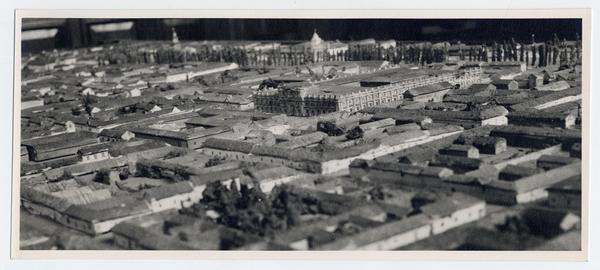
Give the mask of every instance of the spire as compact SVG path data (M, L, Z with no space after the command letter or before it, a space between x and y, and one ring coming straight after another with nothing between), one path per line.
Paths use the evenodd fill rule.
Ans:
M178 44L179 42L179 40L176 32L174 27L171 28L172 36L172 43L174 44Z
M322 40L317 33L316 29L314 29L314 31L313 35L311 39L311 46L317 46L321 44L322 42Z

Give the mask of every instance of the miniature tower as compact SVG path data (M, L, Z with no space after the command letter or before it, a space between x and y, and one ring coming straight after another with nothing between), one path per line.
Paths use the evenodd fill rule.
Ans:
M172 44L174 45L179 44L179 40L177 34L175 30L175 28L171 28L172 36Z

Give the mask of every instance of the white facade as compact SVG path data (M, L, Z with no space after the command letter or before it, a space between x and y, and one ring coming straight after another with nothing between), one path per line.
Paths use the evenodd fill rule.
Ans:
M434 218L431 224L433 234L439 234L444 232L450 229L455 228L470 222L480 219L486 215L486 205L483 201L472 206L462 209L456 211L449 216Z
M108 159L110 158L108 151L101 151L101 152L86 154L81 156L81 163L95 162Z
M150 207L153 212L159 212L172 209L180 209L185 207L189 207L193 204L199 201L202 197L202 193L206 187L203 184L202 186L193 187L193 191L189 193L179 194L158 200L154 199L150 199Z

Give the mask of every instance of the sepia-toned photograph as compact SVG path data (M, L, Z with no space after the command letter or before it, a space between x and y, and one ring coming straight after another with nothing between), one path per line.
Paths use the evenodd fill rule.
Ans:
M339 251L343 250L408 251L581 251L586 203L581 194L588 180L582 177L584 117L585 67L582 17L564 18L211 18L108 18L77 17L19 17L18 78L15 90L15 158L13 212L17 250L166 250Z

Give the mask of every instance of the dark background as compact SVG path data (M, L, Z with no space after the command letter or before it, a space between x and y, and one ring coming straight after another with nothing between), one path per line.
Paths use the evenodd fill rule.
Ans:
M531 35L535 34L535 41L544 41L552 39L555 32L560 38L575 39L577 33L581 36L582 26L581 19L23 19L23 30L58 28L58 33L53 39L22 42L22 49L24 53L57 48L72 48L110 43L120 40L167 40L171 38L171 27L175 28L180 40L277 40L286 41L309 40L315 29L324 40L341 40L345 41L372 38L379 40L390 39L413 41L461 41L465 43L478 43L504 40L514 38L520 42L531 42ZM132 30L107 33L95 33L90 29L90 25L116 22L121 21L134 21Z

